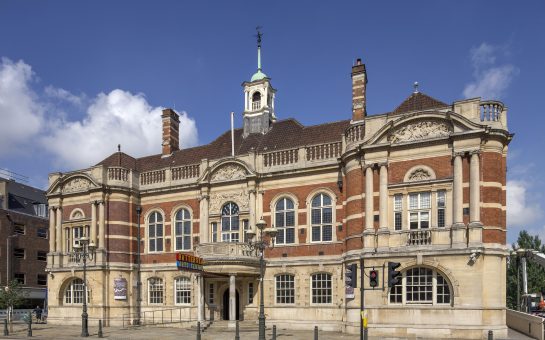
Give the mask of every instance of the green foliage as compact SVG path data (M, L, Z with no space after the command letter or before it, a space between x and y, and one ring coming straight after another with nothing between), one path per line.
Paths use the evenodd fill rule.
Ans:
M23 301L26 296L26 292L24 292L21 286L17 280L14 280L9 283L7 287L0 287L0 308L6 309L10 306L14 308L18 307Z
M507 271L507 307L513 309L517 310L517 281L520 261L516 255L511 255ZM545 270L539 265L529 260L527 261L528 293L534 293L545 292ZM523 230L519 234L517 241L517 243L512 245L513 249L530 249L545 253L545 246L537 235L535 236L528 234L528 232ZM520 295L522 295L522 270L520 267Z

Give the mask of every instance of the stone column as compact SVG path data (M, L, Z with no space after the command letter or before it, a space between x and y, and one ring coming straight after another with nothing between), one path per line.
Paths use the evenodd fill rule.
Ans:
M198 302L197 308L198 318L197 316L197 321L203 321L204 309L204 278L202 274L198 274L197 277L197 287L198 285L197 292L197 304Z
M480 222L480 171L479 156L478 152L474 152L471 154L470 165L470 222Z
M58 252L62 252L64 244L63 243L63 237L64 233L62 231L62 209L60 206L56 208L56 251Z
M98 227L99 237L98 248L103 249L105 248L105 204L104 200L99 202L99 229Z
M55 212L55 208L51 207L49 209L49 252L56 252L56 231Z
M371 166L367 166L365 172L366 183L365 190L365 229L372 230L373 228L373 209L374 211L373 202L374 199L373 194L373 171Z
M236 320L236 289L235 278L236 278L234 274L230 274L229 287L229 325L230 327L234 327Z
M462 158L460 153L456 153L454 156L454 163L453 194L453 225L463 224L463 185L462 162Z
M208 221L209 213L209 201L208 190L201 190L200 211L200 220L199 224L200 226L200 233L199 231L200 239L200 243L212 242L209 236L209 219Z
M388 178L387 165L383 163L380 167L380 174L379 197L379 211L380 229L388 229Z
M97 244L97 237L96 239L97 233L97 216L96 201L92 201L94 202L91 202L91 218L90 235L90 239L93 243Z

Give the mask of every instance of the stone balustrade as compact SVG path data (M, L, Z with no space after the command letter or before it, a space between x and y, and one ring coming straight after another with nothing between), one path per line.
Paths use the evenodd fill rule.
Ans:
M246 243L236 242L218 242L216 243L203 243L196 246L196 255L202 258L206 261L249 261L254 262L260 260L257 251L251 249Z
M364 123L360 123L358 124L352 125L347 128L345 132L345 137L348 144L361 141L364 139L365 131L365 127Z
M391 230L365 231L364 236L365 251L371 252L378 251L390 251L396 249L407 251L425 249L439 248L443 249L450 248L467 248L468 244L468 236L470 237L469 241L471 245L478 245L482 240L481 234L482 230L474 227L469 234L467 232L466 227L458 228L439 228L435 227L429 229L407 230L395 231Z
M331 159L335 159L341 155L342 151L342 142L333 142L335 143L320 144L306 147L306 157L307 161L311 161Z
M173 168L171 170L171 176L172 180L176 181L177 180L181 180L199 177L200 173L200 164L191 164L193 165L189 165Z
M165 176L166 170L164 169L160 169L162 170L158 170L146 172L140 174L140 184L142 185L146 185L160 183L165 182L166 178L166 174Z
M497 101L488 101L480 101L480 118L482 122L487 121L500 121L501 117L504 107L502 102Z
M265 167L277 166L293 164L298 162L298 149L290 149L288 150L282 150L263 154L263 162Z
M107 170L108 181L116 181L127 182L129 178L130 170L125 168L119 167L109 167Z

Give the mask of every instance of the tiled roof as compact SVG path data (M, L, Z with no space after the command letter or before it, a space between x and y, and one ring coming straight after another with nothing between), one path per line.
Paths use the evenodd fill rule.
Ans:
M349 125L350 121L346 120L306 127L302 125L295 119L288 119L274 122L267 134L253 134L243 138L243 129L235 129L235 155L247 154L252 149L259 153L276 150L302 147L302 146L341 141L341 136ZM161 154L152 155L136 159L121 152L116 152L97 164L107 166L121 166L143 172L161 168L199 163L203 159L217 159L230 156L231 152L231 133L229 129L209 144L175 151L172 156L163 158Z
M440 108L448 106L448 105L440 101L422 93L418 92L417 93L413 93L398 106L391 114L399 114L413 111L426 110L436 108Z

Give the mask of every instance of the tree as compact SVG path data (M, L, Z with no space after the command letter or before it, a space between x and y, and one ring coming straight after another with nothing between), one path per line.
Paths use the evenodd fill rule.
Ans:
M21 304L26 294L21 287L20 283L16 280L12 280L14 281L9 282L8 286L0 288L0 308L8 309L10 311ZM12 319L8 313L8 318L10 325L11 331L13 331L11 323Z
M515 255L510 256L507 271L507 307L513 309L517 310L517 280L520 280L519 293L522 294L522 270L519 277L519 271L520 259ZM527 270L528 292L530 293L545 292L545 272L544 268L530 260L531 261L527 261ZM537 235L533 236L526 231L522 230L519 234L516 244L512 245L513 249L522 249L535 250L542 253L545 253L545 246Z

